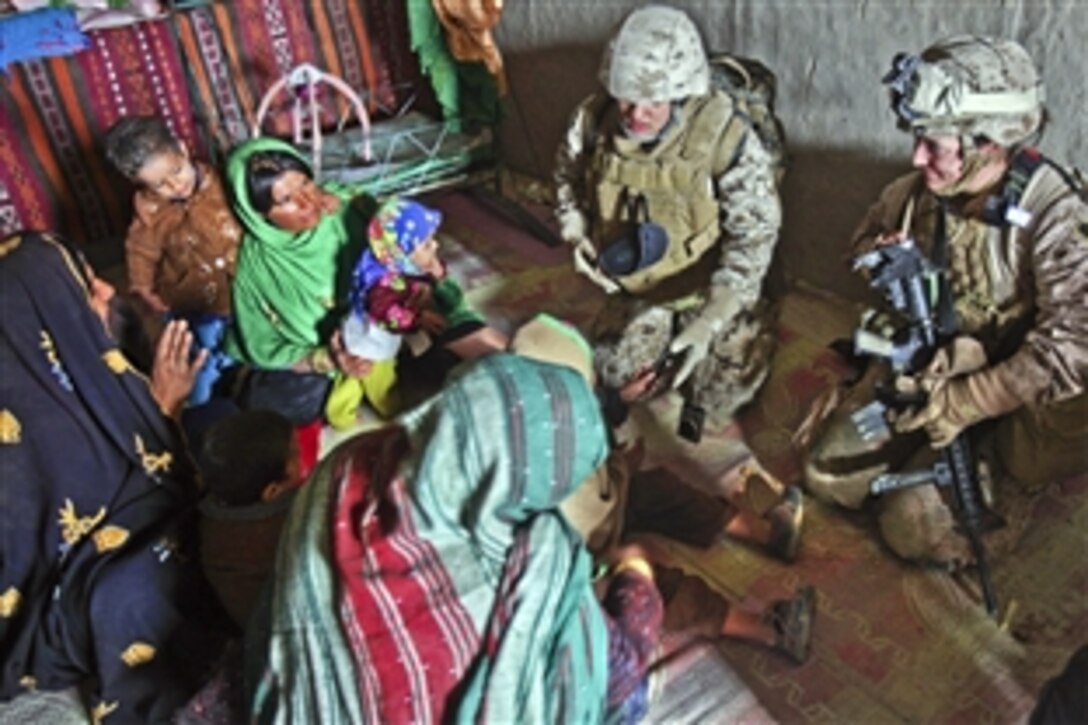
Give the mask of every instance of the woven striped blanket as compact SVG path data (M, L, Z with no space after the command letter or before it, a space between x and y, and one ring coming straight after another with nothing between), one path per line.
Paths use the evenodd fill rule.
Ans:
M195 155L215 161L234 143L248 137L258 105L267 89L294 65L307 62L341 76L367 99L373 113L398 107L409 91L398 84L419 79L407 36L407 21L402 3L362 3L349 0L234 0L170 14L165 19L88 33L90 48L76 54L12 64L0 79L0 235L27 228L56 230L82 242L98 244L95 254L118 250L130 217L131 186L109 168L99 145L107 129L125 115L159 115ZM289 130L290 102L286 98L272 109L264 132L282 134ZM340 117L340 110L330 91L322 100L330 126Z

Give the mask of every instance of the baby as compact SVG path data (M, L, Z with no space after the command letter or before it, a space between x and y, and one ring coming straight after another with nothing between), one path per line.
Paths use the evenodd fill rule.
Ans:
M508 343L505 335L490 327L467 303L459 285L448 276L445 265L438 255L438 243L435 236L442 219L440 212L405 197L393 197L383 203L372 218L368 231L369 248L363 254L354 269L350 311L341 324L341 335L347 350L354 355L376 361L390 359L397 355L402 339L407 341L414 357L442 375L452 364L504 349ZM364 390L345 381L337 381L326 408L326 415L333 426L353 420Z

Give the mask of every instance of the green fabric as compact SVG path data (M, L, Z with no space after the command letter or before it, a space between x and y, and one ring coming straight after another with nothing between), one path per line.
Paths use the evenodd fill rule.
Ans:
M602 463L607 452L606 431L595 394L579 374L568 368L538 363L518 356L499 354L484 358L448 384L444 393L403 420L418 456L411 492L422 534L440 550L464 602L475 602L474 617L491 616L499 603L493 590L489 599L479 598L479 589L497 586L517 536L527 526L527 562L505 604L517 606L500 631L483 630L498 641L482 653L468 678L454 718L459 722L596 722L602 717L607 683L607 629L591 585L591 560L581 539L557 511L556 506Z
M257 613L270 621L255 618L246 631L247 667L257 688L252 700L253 722L296 723L319 722L325 725L365 723L360 698L354 695L360 685L349 641L341 626L336 605L337 575L333 558L330 519L338 492L329 464L333 457L326 457L307 483L296 494L278 546L268 609Z
M496 125L499 119L500 107L496 82L483 63L477 62L465 63L456 61L449 51L442 26L429 0L410 0L407 4L411 46L418 56L421 69L429 78L436 97L443 111L443 117L451 131L475 132L479 127Z
M408 433L407 456L393 460L387 446L375 452L376 431L346 441L324 460L296 499L277 554L269 629L248 644L266 656L262 682L275 685L257 694L255 709L273 711L277 722L363 723L383 721L381 715L404 700L401 672L407 661L426 661L430 648L462 648L466 639L420 641L412 617L454 599L458 615L444 608L446 620L467 616L476 636L476 652L464 652L464 669L455 672L459 684L450 692L429 693L446 708L440 721L509 723L602 722L606 698L608 636L604 614L591 586L591 560L581 539L560 514L556 506L604 461L607 452L606 431L595 396L587 381L571 369L497 353L459 370L440 394L397 420ZM367 551L368 565L357 569L360 577L403 594L381 610L348 608L341 595L350 583L339 581L331 543L338 527L365 527L379 509L386 528L381 542L394 542L397 553L391 567L380 545ZM370 624L412 655L394 663L351 656L363 648L353 640ZM344 520L337 518L339 496L359 485L380 500ZM431 596L411 595L424 582L432 582Z
M465 298L464 292L457 282L447 276L435 285L433 291L434 299L439 312L443 315L449 328L455 328L462 324L469 322L484 322L483 317L472 308Z
M249 157L258 152L276 150L290 153L309 165L309 161L292 145L274 138L257 138L244 143L231 153L225 174L232 193L233 209L245 232L238 256L236 277L232 287L234 326L226 342L227 353L259 367L275 369L288 368L328 341L345 307L353 265L365 247L367 217L353 197L356 189L328 182L322 187L342 200L338 212L325 215L316 228L299 234L278 228L251 206L246 187L246 168Z

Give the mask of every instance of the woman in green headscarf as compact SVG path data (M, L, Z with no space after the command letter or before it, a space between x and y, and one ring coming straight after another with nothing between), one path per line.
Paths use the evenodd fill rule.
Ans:
M348 354L336 329L348 295L352 267L367 243L368 206L374 206L370 196L355 196L355 190L334 183L317 185L307 160L292 145L276 139L260 138L245 142L232 153L227 166L227 177L233 196L235 214L245 228L233 289L234 330L227 340L228 352L258 368L279 372L268 375L260 406L279 410L299 422L317 416L328 388L328 375L339 374L363 379L368 400L382 415L391 412L390 395L395 376L393 361L372 362Z

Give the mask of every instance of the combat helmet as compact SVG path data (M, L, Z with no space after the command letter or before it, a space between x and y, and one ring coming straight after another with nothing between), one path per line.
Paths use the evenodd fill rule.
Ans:
M935 43L918 55L899 54L894 58L892 70L883 78L890 89L892 107L897 116L900 128L918 133L946 133L968 138L984 136L1000 145L1008 147L1024 143L1040 130L1044 116L1044 89L1032 59L1021 45L1011 40L976 36L958 36Z
M707 94L709 87L709 66L699 32L692 20L681 10L661 5L649 5L629 13L611 40L604 54L600 71L600 80L612 97L643 103L656 103L680 100L689 96Z

